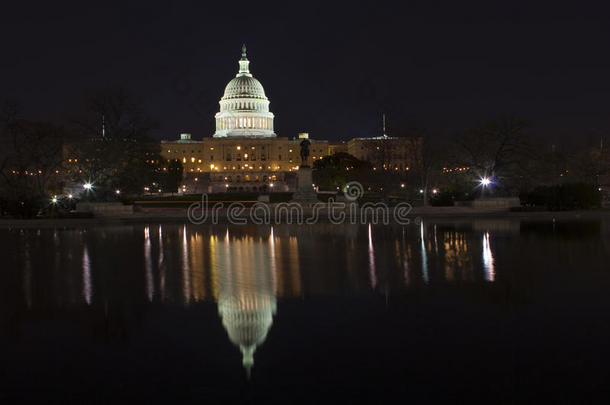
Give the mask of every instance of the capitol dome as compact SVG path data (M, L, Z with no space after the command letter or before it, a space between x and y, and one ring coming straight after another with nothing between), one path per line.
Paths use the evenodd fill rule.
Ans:
M254 99L268 100L265 95L264 89L259 81L253 77L244 75L245 76L239 76L231 80L226 86L222 100L237 99L245 98Z
M215 115L216 123L216 131L213 137L274 137L273 124L274 115L269 110L269 102L262 85L249 71L249 61L246 55L246 49L245 44L242 48L242 56L239 62L239 71L234 79L229 82L220 101L220 111Z

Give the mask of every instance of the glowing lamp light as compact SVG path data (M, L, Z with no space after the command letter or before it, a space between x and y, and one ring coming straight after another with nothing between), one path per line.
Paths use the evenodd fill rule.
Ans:
M274 184L272 183L270 183L270 187L274 187Z
M83 186L84 189L87 190L92 190L93 186L91 183L85 183Z
M422 189L420 189L419 192L421 194L423 194L424 190Z
M401 185L401 188L404 188L405 186L405 185L403 182Z
M54 196L51 201L52 201L53 204L56 204L57 202L58 201L56 196Z
M438 193L438 189L433 189L432 192L433 194L437 194Z
M72 193L71 195L70 193L68 196L69 199L72 199L73 197Z
M119 189L116 189L115 192L115 194L119 195L121 193Z
M491 184L491 180L489 178L485 177L480 180L480 184L484 187L486 187L490 185Z

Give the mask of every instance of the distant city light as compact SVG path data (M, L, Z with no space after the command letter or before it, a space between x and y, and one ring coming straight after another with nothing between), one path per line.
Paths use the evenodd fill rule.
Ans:
M270 183L270 187L274 187L274 183Z
M120 190L118 189L116 189L115 192L115 194L119 195L120 194Z
M439 190L435 188L435 189L432 190L433 195L434 194L437 194Z
M423 188L422 190L421 188L419 191L420 194L423 194L424 192Z
M404 188L405 186L405 185L403 182L401 185L401 188Z
M58 201L56 196L54 196L51 201L52 201L53 204L56 204L57 202Z
M69 199L72 199L73 197L72 193L71 195L70 193L68 196Z

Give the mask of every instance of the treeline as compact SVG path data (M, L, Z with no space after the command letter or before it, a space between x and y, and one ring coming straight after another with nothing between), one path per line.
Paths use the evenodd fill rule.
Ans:
M96 200L115 200L141 194L145 188L163 189L172 192L176 192L182 177L182 164L178 162L165 162L161 156L159 143L150 139L150 132L159 125L144 110L141 103L123 89L104 89L89 92L82 97L80 110L75 112L61 125L53 123L28 120L18 102L4 101L0 114L0 214L22 217L31 217L43 211L60 209L62 205L53 197L71 188L75 190L74 197Z
M534 132L529 122L513 117L498 117L451 134L440 134L425 128L398 129L391 135L421 138L421 146L418 161L407 171L384 167L383 163L391 157L392 150L384 151L384 140L378 140L377 152L380 157L378 162L362 162L352 156L342 154L320 160L315 164L317 169L316 182L324 187L341 187L349 181L356 180L364 184L367 191L377 194L383 199L398 196L414 201L420 201L425 205L451 205L455 202L493 196L521 196L524 204L566 208L600 206L604 188L599 186L610 173L610 155L601 142L599 146L583 147L577 150L563 151L555 149ZM541 199L544 187L557 191L551 194L559 199ZM584 189L594 192L594 197L589 193L571 191ZM560 196L577 195L568 198L569 203Z

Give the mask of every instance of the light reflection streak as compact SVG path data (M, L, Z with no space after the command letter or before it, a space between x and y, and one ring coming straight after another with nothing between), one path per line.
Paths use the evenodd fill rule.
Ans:
M86 303L90 305L92 301L92 292L91 269L91 264L89 255L87 247L85 245L83 253L82 265L83 271L83 296Z
M377 284L377 280L375 264L375 258L373 242L372 235L372 227L369 222L368 229L368 243L369 265L369 271L370 281L372 289L375 289Z
M408 286L410 283L410 273L408 261L408 256L405 239L406 239L405 230L403 227L402 234L401 245L403 253L403 272L405 283Z
M495 278L495 270L494 259L490 244L490 236L488 231L483 236L482 242L483 246L483 251L482 255L483 263L485 274L485 278L487 281L494 282Z
M428 264L427 253L425 244L424 233L424 224L423 219L420 223L420 234L421 244L422 266L422 275L423 281L427 284L429 283Z
M182 259L183 269L182 267L183 275L183 293L186 304L190 302L191 295L190 274L188 247L186 225L183 226L182 251Z
M191 282L193 298L196 301L203 301L206 295L205 288L205 271L204 256L203 239L197 231L195 234L190 236L191 268Z
M159 281L160 287L161 299L164 300L165 298L165 284L166 274L164 262L164 252L163 245L162 228L160 224L158 234L159 232L159 252L158 265L160 273L160 283Z
M273 225L271 228L269 239L269 249L270 265L271 273L272 287L273 291L277 291L277 282L276 275L277 271L276 266L276 250Z
M148 298L150 302L152 302L154 293L153 278L152 269L151 248L150 231L148 225L144 229L145 244L144 255L145 264L146 282L146 289Z

